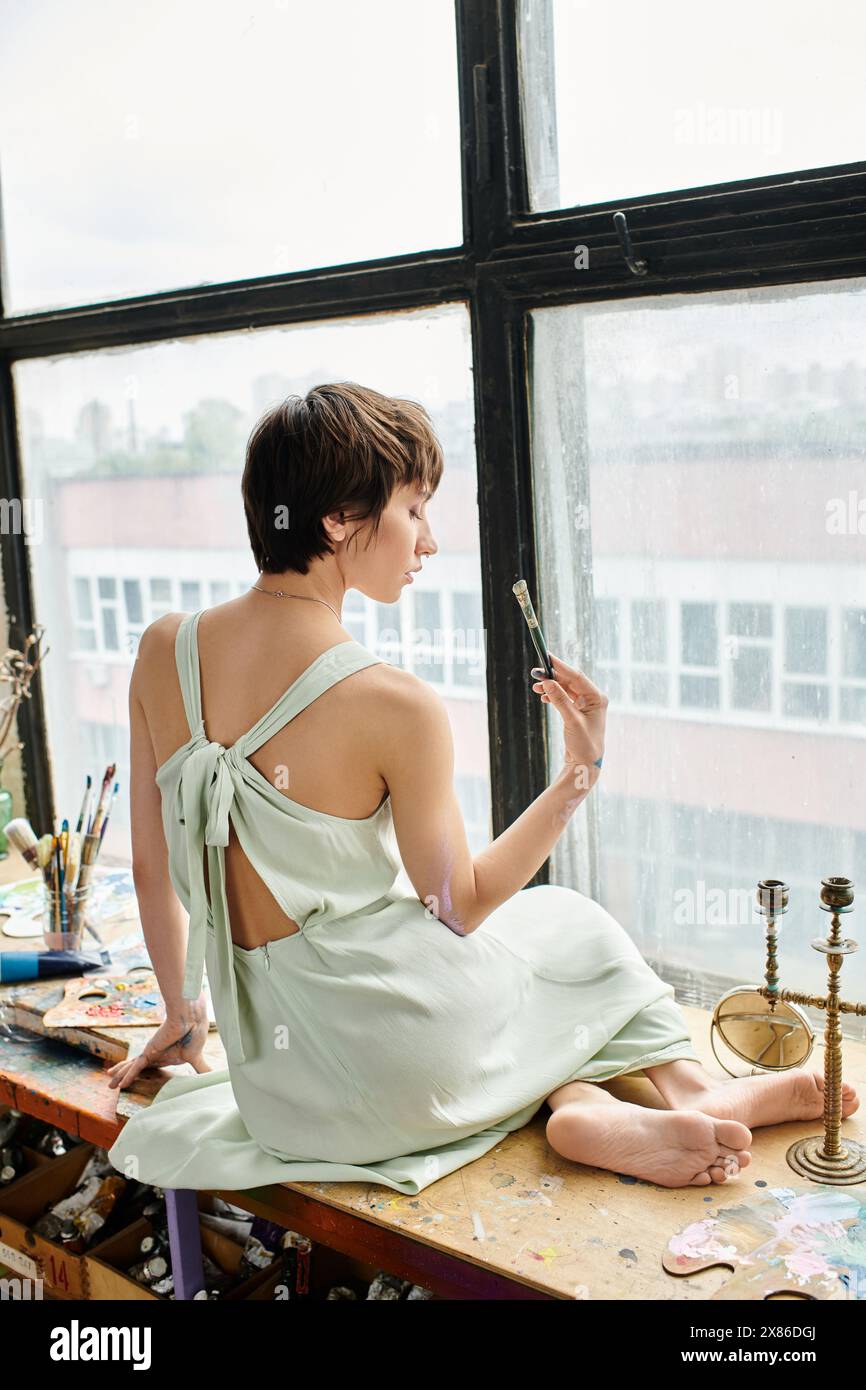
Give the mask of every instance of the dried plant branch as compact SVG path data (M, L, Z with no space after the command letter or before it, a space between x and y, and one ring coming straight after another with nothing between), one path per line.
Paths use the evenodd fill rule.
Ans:
M51 648L40 649L46 627L36 623L34 630L26 637L23 652L9 647L0 659L0 686L8 684L9 690L0 700L0 771L8 755L19 750L25 745L16 738L16 723L18 711L22 701L32 697L31 684L36 672Z

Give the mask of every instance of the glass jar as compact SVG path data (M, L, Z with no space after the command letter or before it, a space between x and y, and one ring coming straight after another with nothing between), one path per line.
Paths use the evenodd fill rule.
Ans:
M82 949L88 913L90 909L90 883L70 890L58 891L46 884L44 892L43 915L43 937L46 948L50 950L78 951Z

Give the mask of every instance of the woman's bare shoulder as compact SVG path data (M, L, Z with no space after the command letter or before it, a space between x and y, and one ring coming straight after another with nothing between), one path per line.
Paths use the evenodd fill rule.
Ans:
M390 705L396 710L405 710L410 712L431 702L441 703L439 696L428 683L413 673L384 660L369 669L371 675L375 677L375 688L380 695L388 699Z
M133 677L138 681L163 672L166 664L174 664L177 633L181 624L188 615L181 613L169 612L152 621L143 631L138 643Z
M413 673L387 662L368 668L369 683L365 686L370 710L375 717L372 723L379 746L401 744L428 735L448 723L447 707L438 692L427 682Z

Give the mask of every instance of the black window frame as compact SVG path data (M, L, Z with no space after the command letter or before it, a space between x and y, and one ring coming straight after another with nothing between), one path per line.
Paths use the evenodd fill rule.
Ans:
M510 588L519 575L538 593L530 444L531 310L549 305L846 278L866 274L866 161L536 213L530 211L520 121L516 7L530 4L537 22L550 24L552 0L455 0L464 236L463 245L293 273L162 292L99 304L6 317L0 302L0 466L5 497L24 495L11 366L18 360L230 331L461 302L467 304L471 321L483 617L488 640L487 680L493 835L499 835L549 783L544 713L529 688L527 673L533 657ZM39 828L54 824L54 802L40 675L19 714L27 814ZM2 535L3 574L12 645L37 617L25 538ZM614 213L625 213L636 256L648 264L643 276L628 267L614 222ZM574 270L576 245L588 247L589 269ZM531 882L549 881L549 860Z

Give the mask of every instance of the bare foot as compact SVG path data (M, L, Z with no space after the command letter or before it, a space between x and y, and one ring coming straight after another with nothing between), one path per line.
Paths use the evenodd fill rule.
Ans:
M791 1121L804 1121L822 1117L824 1101L824 1074L797 1068L782 1073L740 1078L709 1078L705 1085L685 1085L665 1094L664 1098L673 1110L697 1111L721 1119L735 1119L752 1128ZM853 1086L842 1082L842 1118L847 1118L859 1108L860 1101Z
M617 1105L574 1102L560 1105L547 1122L547 1140L556 1151L570 1160L645 1179L665 1187L700 1186L727 1181L750 1163L751 1132L737 1120L717 1119L696 1111L663 1111L620 1101Z

